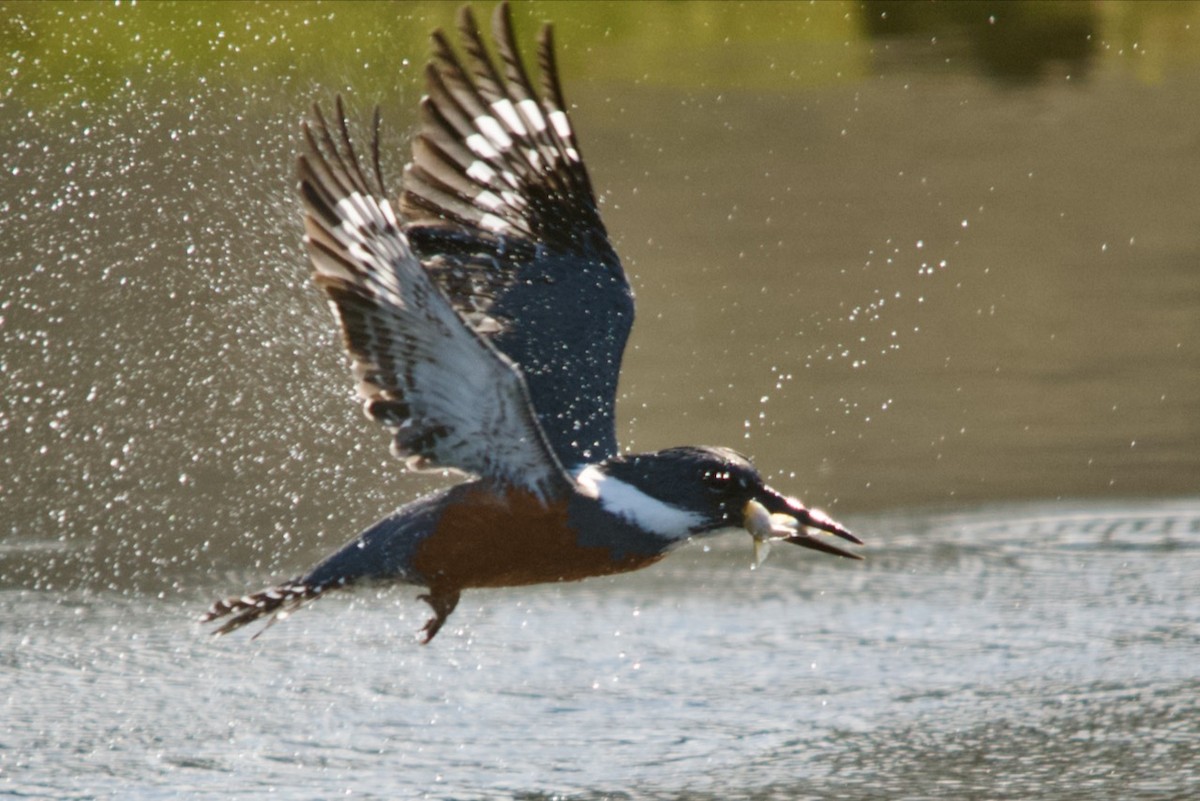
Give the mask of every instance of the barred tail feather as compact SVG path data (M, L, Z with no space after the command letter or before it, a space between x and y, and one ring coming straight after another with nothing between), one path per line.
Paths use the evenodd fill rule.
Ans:
M277 621L285 617L303 604L320 596L329 590L341 588L347 584L343 581L332 584L308 585L296 578L268 589L253 594L216 601L208 611L200 618L200 622L206 623L233 615L211 633L215 636L227 634L262 618L270 616L265 626L254 637L256 638Z

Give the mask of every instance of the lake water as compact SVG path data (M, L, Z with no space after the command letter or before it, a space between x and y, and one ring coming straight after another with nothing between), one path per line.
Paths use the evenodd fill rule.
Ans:
M609 227L636 286L639 314L621 383L619 438L639 451L687 442L727 444L751 454L773 484L833 513L868 541L864 564L780 548L756 571L744 534L688 548L644 572L570 585L470 593L433 645L414 643L427 612L410 587L324 599L259 637L210 638L194 620L212 599L296 573L379 515L443 481L406 475L358 410L327 312L307 280L292 173L298 120L310 102L342 92L362 115L382 103L392 176L401 168L429 29L452 22L452 7L375 5L9 6L0 25L8 84L0 95L0 704L0 798L826 799L913 798L1179 799L1200 794L1200 114L1200 6L1143 3L910 6L825 4L533 5L516 13L523 37L543 18L557 20L566 91Z

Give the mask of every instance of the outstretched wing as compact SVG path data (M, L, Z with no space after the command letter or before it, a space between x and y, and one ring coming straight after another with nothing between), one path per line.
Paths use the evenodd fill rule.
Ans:
M340 98L337 104L337 140L317 107L303 129L305 144L298 162L305 216L306 242L318 285L324 290L339 321L368 416L386 425L394 434L393 449L414 467L433 466L456 468L508 485L523 487L544 499L570 490L570 481L548 444L534 414L524 379L508 358L466 325L417 259L385 195L378 167L377 136L373 147L374 177L369 181L352 147Z
M557 456L568 468L616 455L614 408L621 359L633 318L633 297L620 262L607 237L561 94L550 26L542 29L538 44L541 96L534 90L517 51L507 3L499 5L492 24L501 69L491 59L469 7L461 11L457 22L466 59L461 62L440 30L433 35L434 55L426 70L428 95L422 99L419 129L399 203L413 248L456 309L478 333L518 364L527 382L536 414Z

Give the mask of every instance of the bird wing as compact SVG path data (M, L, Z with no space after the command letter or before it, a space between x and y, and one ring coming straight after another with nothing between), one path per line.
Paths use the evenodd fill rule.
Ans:
M562 463L568 468L616 455L614 408L621 358L633 319L633 296L619 259L609 241L562 97L549 25L542 29L538 44L541 93L535 91L519 56L507 4L500 4L493 19L494 41L501 68L491 59L470 8L461 10L457 23L466 58L460 61L440 30L433 35L434 54L426 69L427 96L421 100L419 126L399 203L411 243L430 274L473 329L519 365L544 432Z
M317 106L303 127L304 143L298 162L306 230L305 240L318 284L325 291L341 327L367 415L388 427L394 433L393 450L413 467L456 468L508 486L523 487L544 500L570 491L570 480L549 445L536 418L525 381L511 360L466 324L416 256L386 196L378 167L378 137L372 148L375 173L369 181L352 146L342 104L338 98L336 140Z

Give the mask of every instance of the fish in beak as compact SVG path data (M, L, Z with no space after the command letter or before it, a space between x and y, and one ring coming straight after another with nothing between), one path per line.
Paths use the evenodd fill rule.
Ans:
M806 508L798 499L785 497L766 487L766 492L758 498L749 500L743 508L744 526L754 540L754 567L760 566L767 557L771 543L779 540L826 553L852 559L862 560L863 556L843 548L809 531L810 528L831 534L855 544L862 545L862 541L838 523L819 510Z

